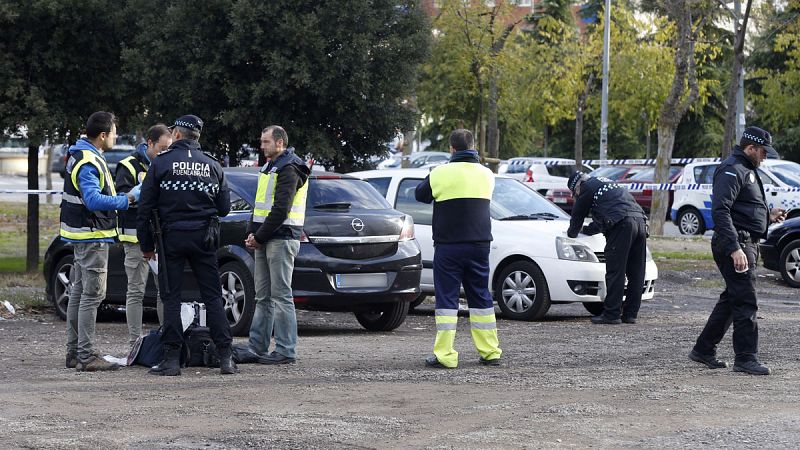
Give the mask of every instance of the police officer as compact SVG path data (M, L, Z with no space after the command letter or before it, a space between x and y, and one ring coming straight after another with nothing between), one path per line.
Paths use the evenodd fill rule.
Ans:
M600 177L596 178L577 172L568 179L568 187L576 197L567 234L574 239L581 231L588 236L602 232L606 239L605 253L606 265L606 294L603 313L590 319L593 324L605 324L636 323L642 295L645 274L647 225L645 212L636 202L627 189L606 178ZM592 223L584 227L583 222L591 211ZM627 293L625 287L626 275L628 283ZM626 299L623 305L623 293Z
M133 345L142 332L143 299L149 272L149 265L143 257L136 234L136 228L138 209L135 205L120 213L118 224L119 239L122 243L125 255L124 265L127 278L126 313L129 335L129 345ZM139 145L131 155L121 160L117 166L115 182L117 191L125 193L129 192L143 180L153 159L161 152L167 149L172 142L171 132L166 125L158 124L150 128L147 133L147 142ZM159 322L163 324L163 307L160 295L157 292L157 310Z
M785 220L785 210L778 208L769 209L765 201L763 186L757 170L768 154L776 154L769 133L757 127L749 127L744 130L739 146L735 146L730 157L723 161L714 173L712 203L712 216L715 226L711 242L712 254L726 285L694 347L688 356L691 360L701 363L712 369L727 367L727 363L716 358L716 348L732 322L733 326L733 345L735 353L734 371L758 375L768 375L771 371L759 362L757 356L758 351L757 300L755 292L755 269L758 258L758 241L765 235L769 223Z
M427 366L435 368L455 368L458 364L458 352L454 349L460 289L463 284L468 304L472 339L480 356L479 362L484 365L497 366L501 364L502 351L499 347L493 301L488 289L489 279L489 252L492 239L489 209L494 186L494 174L481 164L477 151L473 149L473 137L470 131L458 128L450 134L450 146L451 158L448 164L437 167L416 187L415 196L418 201L433 204L433 237L435 248L434 260L435 316L437 331L434 347L434 354L425 360Z
M148 175L144 179L139 207L137 233L144 257L151 260L154 256L154 244L149 225L153 210L157 210L162 225L164 246L159 257L165 259L166 273L159 272L161 284L169 294L164 300L164 325L161 339L165 348L164 360L150 370L150 374L172 376L180 375L180 352L183 342L183 330L180 317L182 281L185 263L189 263L199 286L202 300L205 304L212 338L217 348L222 375L239 372L231 357L231 332L224 310L216 256L219 228L218 217L227 215L230 210L230 195L221 167L217 161L201 151L198 141L204 121L193 115L185 115L176 120L172 130L173 144L153 160Z

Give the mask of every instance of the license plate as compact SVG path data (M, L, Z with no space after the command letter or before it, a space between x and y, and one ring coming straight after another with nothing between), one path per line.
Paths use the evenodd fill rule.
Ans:
M557 197L553 199L554 204L555 203L567 203L567 199L565 198L559 198Z
M335 283L337 288L386 288L388 277L386 273L367 273L365 274L335 274Z

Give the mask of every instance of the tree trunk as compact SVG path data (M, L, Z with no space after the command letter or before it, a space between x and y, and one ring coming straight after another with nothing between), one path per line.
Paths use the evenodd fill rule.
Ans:
M696 31L692 29L693 24L691 0L674 0L666 3L669 18L676 23L675 58L675 73L670 91L661 108L658 124L658 152L655 170L655 183L668 183L670 162L677 128L682 118L699 95L695 61L695 45ZM652 235L663 235L663 229L669 203L669 191L661 190L653 190L650 218L650 231ZM685 92L687 85L689 90L688 94Z
M34 272L38 270L39 256L39 197L36 193L28 195L27 239L26 272ZM38 144L32 140L29 144L28 151L28 189L35 190L39 190L38 175Z
M646 137L646 158L649 159L651 158L651 130L649 129L649 125L647 126Z
M499 157L499 136L498 113L497 106L498 94L497 77L493 68L489 75L489 90L488 107L487 150L488 157L496 159ZM490 163L489 167L493 172L497 173L497 163Z
M582 131L583 133L583 109L581 102L583 102L579 101L579 105L576 111L575 134L575 140L574 155L575 159L576 167L579 171L582 168L583 152Z
M543 147L544 157L548 157L549 136L550 128L549 124L545 124L544 126L543 133Z
M737 111L737 98L739 79L744 62L744 45L746 34L746 28L751 8L752 0L747 0L745 11L742 23L734 35L734 54L729 87L727 94L727 106L724 136L720 153L723 159L730 155L731 148L735 144L736 134L736 126L738 122Z

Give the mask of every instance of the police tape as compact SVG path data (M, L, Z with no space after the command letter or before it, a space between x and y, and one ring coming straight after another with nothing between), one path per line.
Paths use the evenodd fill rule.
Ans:
M653 158L648 159L623 159L601 160L582 160L582 165L597 166L635 165L655 165L657 160ZM540 160L526 161L526 163L549 166L574 166L576 161L567 159L542 159ZM720 162L722 158L672 158L669 164L678 165L684 165L692 163L705 162Z
M633 191L642 191L646 190L659 191L690 191L711 192L713 188L713 184L691 184L669 183L618 183L618 185ZM559 190L568 190L565 183L526 182L531 188L538 191L558 189ZM800 187L786 187L764 186L764 192L800 192Z
M18 189L0 189L0 194L20 194L37 195L54 194L59 195L64 192L60 190L32 190L24 189L26 190Z

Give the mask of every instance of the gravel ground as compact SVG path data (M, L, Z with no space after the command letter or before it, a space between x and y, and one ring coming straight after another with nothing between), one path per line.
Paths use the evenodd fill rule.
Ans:
M725 370L707 370L686 357L721 289L712 261L664 261L659 261L661 275L655 299L644 303L638 325L592 326L582 305L554 305L544 322L497 321L505 362L500 368L479 366L469 335L467 318L460 319L457 346L462 352L459 369L444 371L424 368L423 359L431 350L435 329L430 298L393 333L366 333L349 314L299 312L300 336L298 364L288 366L242 365L240 375L221 377L215 369L189 368L178 378L149 377L144 367L129 367L113 373L79 373L64 368L64 323L48 313L24 313L0 322L0 448L243 448L260 447L323 448L642 448L694 448L701 446L724 448L796 448L800 438L800 362L797 351L800 302L796 293L771 272L759 268L761 359L774 370L770 377L754 377ZM117 356L125 353L126 326L120 314L106 314L98 325L98 348ZM721 358L733 361L730 332L719 348Z

